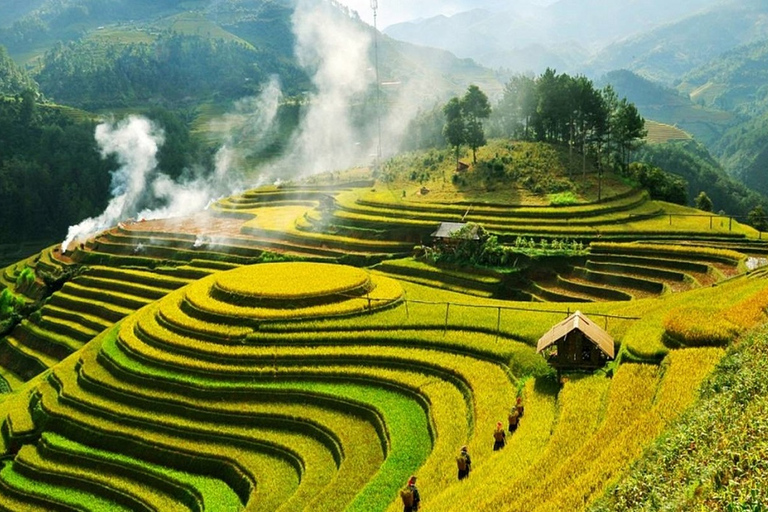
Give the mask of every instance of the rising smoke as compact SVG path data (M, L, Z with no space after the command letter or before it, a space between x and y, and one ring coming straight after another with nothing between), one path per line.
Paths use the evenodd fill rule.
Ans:
M349 17L342 14L337 7L324 0L299 0L293 16L293 29L296 36L296 55L301 65L310 71L315 89L308 97L309 107L285 157L274 166L281 178L310 175L329 170L346 168L359 163L371 152L370 141L361 141L353 125L351 113L352 104L369 90L376 76L371 73L369 51L373 38L369 30Z
M375 73L370 60L373 32L354 17L344 13L330 0L298 0L293 19L297 58L313 78L313 91L306 96L307 107L297 130L282 157L260 169L258 178L247 183L250 188L271 182L296 179L326 171L369 164L378 143L353 121L353 107L364 102L375 83ZM239 177L246 166L247 157L257 153L269 142L276 129L277 113L282 97L278 80L272 78L258 98L244 99L237 103L233 112L211 122L211 132L224 134L223 143L216 156L214 171L206 176L189 177L177 182L157 170L157 152L163 141L163 133L147 119L134 116L120 122L103 123L96 129L96 137L103 156L114 155L121 166L112 175L112 198L103 214L71 227L61 247L65 250L74 241L79 241L129 218L157 219L184 216L202 210L217 198L235 193L246 185ZM383 120L383 133L396 139L410 118L398 109ZM409 93L403 90L399 97L406 97Z

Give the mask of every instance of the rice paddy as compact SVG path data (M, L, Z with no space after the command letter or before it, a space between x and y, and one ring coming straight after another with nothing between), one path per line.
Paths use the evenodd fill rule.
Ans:
M8 392L0 395L0 504L10 510L66 510L86 506L91 510L400 510L398 490L416 474L424 510L583 510L626 473L647 446L697 398L696 389L724 355L724 347L765 320L768 284L760 270L748 271L745 260L767 249L749 228L722 218L681 217L691 211L652 201L642 191L626 190L602 202L559 206L454 205L382 194L379 184L355 183L259 189L220 201L213 211L188 220L126 222L63 254L55 246L4 270L1 285L14 290L25 267L34 270L34 282L27 285L27 301L50 294L38 313L22 321L0 340L0 374ZM518 255L508 268L477 269L410 258L414 245L428 245L438 222L480 222L504 243L527 236L539 247L542 240L577 239L589 249L571 256ZM534 345L547 330L578 308L616 339L620 360L593 374L566 373L562 387ZM504 449L494 452L491 432L520 395L526 411ZM470 479L457 482L455 456L466 445L474 460ZM59 290L47 290L43 275L63 278Z

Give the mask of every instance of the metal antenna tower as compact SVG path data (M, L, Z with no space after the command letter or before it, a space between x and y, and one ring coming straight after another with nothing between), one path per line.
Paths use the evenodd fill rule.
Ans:
M374 22L373 26L374 32L375 74L376 72L376 109L378 136L378 141L375 166L377 169L382 155L381 130L381 115L380 111L381 99L381 88L379 72L378 32L377 25L377 20L378 0L370 0L371 7L373 11L373 18Z

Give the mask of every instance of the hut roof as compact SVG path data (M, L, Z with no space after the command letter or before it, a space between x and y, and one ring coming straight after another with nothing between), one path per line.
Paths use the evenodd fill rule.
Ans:
M465 228L468 224L464 223L446 222L441 222L438 228L431 236L434 238L443 238L445 239L450 238L460 231ZM479 240L480 238L478 234L478 226L475 225L469 232L466 237L461 237L471 240Z
M537 353L539 353L563 339L566 335L574 330L579 330L596 345L607 355L613 359L615 355L615 347L613 338L606 332L589 319L579 311L578 311L552 328L538 340L537 347Z

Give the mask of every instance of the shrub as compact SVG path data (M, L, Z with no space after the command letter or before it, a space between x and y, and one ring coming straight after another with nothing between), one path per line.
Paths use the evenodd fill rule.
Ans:
M551 206L562 206L575 205L579 203L578 199L574 193L570 191L568 191L548 195Z

